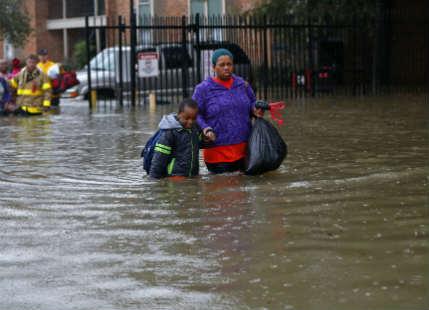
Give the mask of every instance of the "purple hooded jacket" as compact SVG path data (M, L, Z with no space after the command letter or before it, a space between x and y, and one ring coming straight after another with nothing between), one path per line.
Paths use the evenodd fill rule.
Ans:
M241 78L233 74L232 76L234 80L230 89L216 82L210 77L207 78L196 87L192 98L198 103L199 107L197 122L202 129L209 127L213 128L216 135L216 139L212 146L230 145L247 142L250 132L252 126L250 116L252 114L255 105L256 97L249 84Z

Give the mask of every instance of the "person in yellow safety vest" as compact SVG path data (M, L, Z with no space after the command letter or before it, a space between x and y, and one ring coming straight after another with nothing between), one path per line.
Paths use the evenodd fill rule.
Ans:
M38 52L39 62L37 66L44 74L47 78L50 84L51 80L48 75L48 70L52 67L56 65L57 64L53 62L48 60L48 53L47 49L40 49ZM60 94L55 94L51 93L51 105L54 106L58 106L60 102ZM59 72L62 73L64 72Z
M38 57L31 53L26 59L26 66L17 74L11 79L11 85L17 92L17 96L16 107L29 114L41 114L45 108L51 107L51 86L43 72L37 68Z

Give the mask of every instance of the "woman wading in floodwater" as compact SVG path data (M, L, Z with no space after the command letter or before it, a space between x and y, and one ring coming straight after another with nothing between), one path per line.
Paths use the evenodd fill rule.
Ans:
M203 150L203 157L209 171L213 173L220 173L238 171L243 171L245 167L244 159L248 140L252 125L251 120L251 116L263 117L264 111L260 108L255 107L256 98L254 93L249 84L240 77L233 74L233 56L231 52L226 49L217 49L212 56L212 62L215 76L207 78L197 86L193 95L193 99L198 103L199 107L197 122L199 126L203 129L203 133L207 136L215 135L216 137L213 147Z

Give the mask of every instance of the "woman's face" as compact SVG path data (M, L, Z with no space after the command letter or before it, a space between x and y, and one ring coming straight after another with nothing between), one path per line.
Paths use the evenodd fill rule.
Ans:
M218 58L215 65L213 67L217 78L221 80L228 80L232 77L233 69L233 63L232 58L226 55L223 55Z

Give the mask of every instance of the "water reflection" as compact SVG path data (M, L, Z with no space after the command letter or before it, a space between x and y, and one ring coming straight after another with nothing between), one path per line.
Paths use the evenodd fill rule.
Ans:
M427 170L429 147L427 136L428 110L421 97L398 98L377 98L305 101L290 103L284 111L286 125L280 129L289 146L288 158L277 171L255 177L240 175L209 175L201 161L201 177L183 181L151 180L143 176L139 154L145 142L153 134L162 115L174 110L175 106L160 106L154 111L147 106L132 108L100 105L89 114L87 103L65 102L54 114L28 118L5 117L0 119L0 237L0 309L273 309L395 309L399 308L424 309L428 307L429 270L428 261L428 184Z
M250 201L249 193L242 190L243 182L243 176L239 175L216 175L203 183L203 188L200 207L204 208L204 215L201 219L202 225L200 234L205 236L207 250L216 254L217 261L220 265L220 272L222 276L228 279L230 283L233 275L239 273L240 267L241 255L249 246L247 237L253 216L249 207Z

